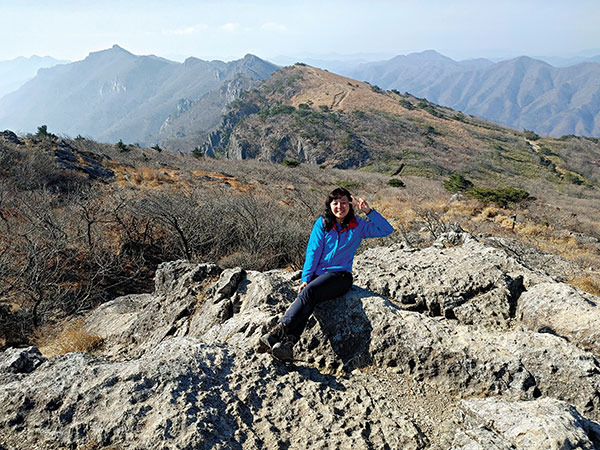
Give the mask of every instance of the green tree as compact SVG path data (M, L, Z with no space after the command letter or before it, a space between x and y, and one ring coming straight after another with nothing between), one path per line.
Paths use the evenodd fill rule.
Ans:
M460 174L452 174L448 179L443 181L443 185L445 189L452 193L463 192L474 187L473 183L462 175Z
M403 181L397 178L390 178L392 179L388 180L387 185L394 187L402 188L406 186L405 185Z
M192 155L196 158L202 158L204 155L204 153L200 147L196 146L192 152Z
M42 125L37 128L37 132L34 137L45 139L54 139L58 137L55 134L48 132L47 125Z
M126 152L130 150L126 144L124 144L122 140L118 140L120 141L116 144L118 149L119 149L121 153Z
M496 189L485 187L475 187L465 192L466 196L485 202L492 202L503 208L508 206L509 203L517 203L529 198L529 192L509 186L500 189Z

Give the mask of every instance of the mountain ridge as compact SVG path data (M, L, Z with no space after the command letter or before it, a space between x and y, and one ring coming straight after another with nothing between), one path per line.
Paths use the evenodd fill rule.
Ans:
M151 55L137 56L114 44L110 49L91 53L84 60L41 71L37 77L18 90L0 99L0 126L21 131L33 131L43 123L56 132L73 135L81 134L111 142L122 140L129 142L143 142L151 135L158 132L165 119L174 111L177 103L182 99L194 100L215 89L238 73L244 73L251 77L267 78L277 67L259 58L248 55L240 60L227 63L190 60L182 64Z
M600 107L597 101L600 96L600 86L596 80L600 79L600 63L589 62L567 67L557 68L546 62L526 56L522 56L495 63L476 64L470 67L449 59L445 60L431 53L425 55L411 54L402 59L393 59L383 62L359 66L348 75L363 79L387 89L406 91L430 101L485 118L508 126L531 129L541 134L556 136L571 134L587 136L600 136ZM412 72L406 64L401 68L396 67L398 61L429 60L430 64L413 66ZM574 95L570 103L562 101L561 92L572 91ZM535 105L527 108L535 100Z
M376 86L301 64L281 69L254 89L243 94L231 105L220 126L211 136L204 148L206 154L238 159L256 158L277 163L288 159L343 168L362 168L393 172L402 164L404 173L434 176L465 171L499 181L515 178L548 177L557 179L571 173L574 180L581 176L592 185L600 182L584 159L597 160L600 156L596 140L546 140L544 150L556 158L553 163L532 147L522 131L499 125L395 91L385 91ZM479 161L486 161L485 170Z

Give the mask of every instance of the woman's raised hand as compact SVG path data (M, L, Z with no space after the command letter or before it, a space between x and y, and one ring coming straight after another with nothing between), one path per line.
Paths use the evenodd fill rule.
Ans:
M359 197L357 200L353 195L352 197L352 201L353 205L357 207L366 214L368 214L372 211L366 200L363 199Z

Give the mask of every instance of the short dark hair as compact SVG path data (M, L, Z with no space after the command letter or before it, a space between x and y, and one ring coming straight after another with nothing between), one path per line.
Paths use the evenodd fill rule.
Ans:
M324 227L325 231L330 231L333 227L336 222L336 218L333 213L330 205L333 200L343 198L341 197L346 197L350 203L349 207L349 211L344 219L342 224L342 228L344 228L348 225L351 220L355 218L355 215L352 203L352 196L348 190L342 187L338 187L329 193L327 199L325 203L325 212L323 216L324 220Z

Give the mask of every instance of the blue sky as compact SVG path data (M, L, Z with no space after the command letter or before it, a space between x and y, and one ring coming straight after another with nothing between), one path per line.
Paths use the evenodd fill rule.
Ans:
M267 59L283 55L300 57L363 54L375 55L372 59L433 49L453 58L531 56L569 56L588 50L600 55L600 9L598 0L447 0L395 1L313 0L217 1L95 0L0 0L0 61L33 54L71 60L83 59L89 52L105 49L117 44L136 54L152 54L178 60L191 56L207 59L231 60L252 53Z

